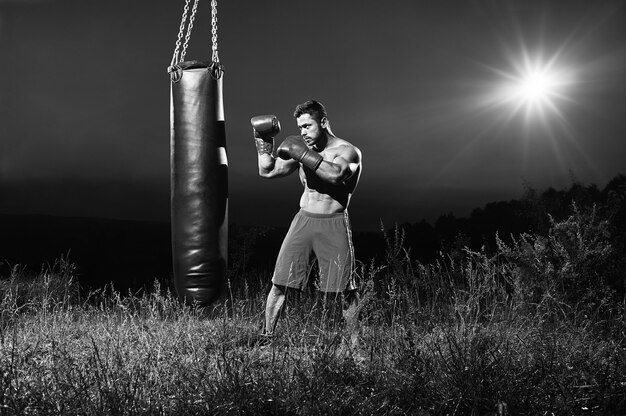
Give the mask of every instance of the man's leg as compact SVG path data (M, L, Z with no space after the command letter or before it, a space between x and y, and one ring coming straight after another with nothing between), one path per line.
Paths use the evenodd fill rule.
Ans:
M273 285L268 295L266 303L265 326L264 335L273 335L280 312L283 306L288 285L296 290L302 289L307 275L307 270L311 248L310 236L306 229L306 218L302 212L298 212L294 218L284 239L278 255L274 272L272 279Z
M342 315L346 323L346 327L350 337L350 346L355 349L358 345L359 321L359 311L360 311L358 290L354 289L343 292L342 303Z
M265 316L265 326L264 335L270 336L273 335L278 319L281 310L285 300L286 287L273 284L267 298Z
M320 222L318 231L313 246L320 269L320 290L331 293L341 293L342 313L350 339L350 347L357 348L359 327L358 317L359 313L359 297L356 283L353 276L354 252L347 213L334 215L324 222Z

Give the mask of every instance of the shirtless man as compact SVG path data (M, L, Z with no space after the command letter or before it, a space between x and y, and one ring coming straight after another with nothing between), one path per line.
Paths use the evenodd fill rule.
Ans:
M327 293L341 293L343 297L343 315L351 335L352 345L356 344L358 297L353 276L354 253L347 210L352 195L358 183L361 171L361 152L356 146L332 134L324 105L316 101L311 100L297 106L294 113L301 136L288 136L277 149L278 159L273 156L273 136L280 131L280 125L274 116L259 116L252 119L258 154L259 176L266 178L278 178L287 176L297 171L304 190L300 200L300 210L295 216L281 247L272 279L273 285L267 298L264 335L269 336L273 334L288 288L302 290L306 287L311 255L314 254L318 262L320 274L319 289Z

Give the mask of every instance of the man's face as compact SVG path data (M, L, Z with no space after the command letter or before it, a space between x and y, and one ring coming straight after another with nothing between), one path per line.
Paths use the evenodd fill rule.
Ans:
M314 118L309 114L305 113L296 118L297 124L300 130L300 133L308 147L312 147L316 145L320 140L323 136L323 129L321 124Z

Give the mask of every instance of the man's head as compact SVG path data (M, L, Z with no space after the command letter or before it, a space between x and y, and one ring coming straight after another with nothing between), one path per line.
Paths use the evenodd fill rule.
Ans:
M304 114L308 114L312 117L316 119L320 124L323 119L327 118L327 113L325 107L319 102L315 100L309 100L301 104L297 105L294 113L294 117L297 118Z
M294 113L300 133L309 147L313 147L324 148L327 140L327 135L330 131L330 127L328 122L326 110L320 102L314 100L310 100L297 106Z

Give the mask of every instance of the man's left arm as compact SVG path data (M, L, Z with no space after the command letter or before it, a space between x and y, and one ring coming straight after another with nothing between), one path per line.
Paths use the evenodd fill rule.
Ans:
M356 173L361 163L361 154L359 150L352 146L343 145L339 153L334 157L332 161L327 160L323 160L315 172L319 178L329 183L336 185L342 183L347 180Z

